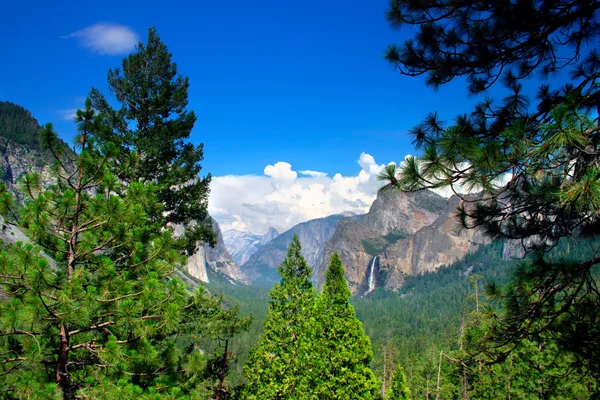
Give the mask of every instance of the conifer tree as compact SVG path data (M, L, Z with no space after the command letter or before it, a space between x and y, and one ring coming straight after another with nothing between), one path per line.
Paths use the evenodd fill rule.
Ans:
M386 400L411 400L410 391L407 380L402 367L398 365L395 369L392 378L392 382L391 389L387 395Z
M309 324L309 318L314 306L315 292L310 280L311 270L301 253L301 245L296 234L288 248L286 257L278 269L281 278L280 282L275 284L269 294L271 298L268 312L260 342L253 350L245 367L244 373L248 380L245 395L249 400L286 399L302 399L309 398L310 393L306 393L307 379L316 372L309 370L308 355L312 352Z
M105 128L87 100L85 110L77 112L79 134L77 138L78 155L74 163L69 165L50 123L42 130L41 141L55 157L53 177L57 183L47 189L41 188L39 175L28 173L21 184L28 199L21 211L15 211L15 205L3 186L0 195L0 212L26 232L30 242L5 245L0 251L0 287L7 299L0 301L0 397L5 398L159 398L206 397L205 359L200 348L193 344L184 352L175 345L174 339L178 334L231 335L247 326L247 321L238 321L236 309L227 310L200 289L193 297L172 273L186 260L176 248L171 228L156 229L145 209L164 209L157 197L157 186L152 182L133 181L126 184L117 178L119 147L98 138Z
M598 248L586 259L548 260L548 251L563 241L573 238L597 235L600 230L600 92L600 54L595 44L600 37L599 2L586 0L550 1L432 1L392 0L386 17L393 27L418 26L415 36L399 46L391 45L385 57L405 76L426 76L426 83L435 88L461 77L467 78L469 94L483 94L494 85L503 85L510 93L499 102L487 96L468 114L458 115L451 124L444 124L434 112L410 132L421 153L418 157L409 157L400 170L390 167L380 176L391 186L407 191L447 187L458 193L471 192L459 210L459 218L465 227L481 229L491 237L519 241L528 252L540 252L518 271L513 285L505 292L491 288L491 292L505 300L506 314L497 329L498 348L511 348L523 340L536 340L544 331L556 338L561 348L575 356L574 366L600 377L598 362L600 343L600 292L593 271L600 263ZM524 94L523 81L534 76L545 78L550 74L563 74L565 84L554 88L556 81L547 80L540 85L534 105ZM502 351L497 357L501 359L508 355Z
M126 182L153 182L157 187L156 191L158 199L164 205L164 209L145 210L159 227L169 223L183 225L186 233L179 244L191 254L200 240L214 244L216 239L206 210L211 176L200 177L201 167L200 163L203 159L203 144L196 146L189 142L190 135L196 120L195 112L187 110L189 79L178 74L177 65L172 61L172 57L154 27L149 30L146 44L139 43L135 51L124 59L121 68L111 69L108 74L109 89L122 106L116 111L96 88L90 94L94 106L105 118L105 124L111 128L100 135L101 139L116 143L120 149L119 158L120 166L118 178Z
M312 349L310 354L311 380L306 390L311 391L315 399L327 398L332 399L373 399L378 398L380 385L369 366L373 355L369 338L364 332L362 324L356 317L353 306L349 302L351 293L347 285L341 260L338 254L334 253L329 267L326 273L326 279L322 293L318 296L315 307L312 330L314 336Z

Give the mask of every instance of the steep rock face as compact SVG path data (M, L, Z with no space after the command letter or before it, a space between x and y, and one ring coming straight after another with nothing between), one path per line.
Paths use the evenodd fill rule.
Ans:
M247 283L246 277L236 262L232 258L225 245L220 228L216 220L212 219L212 226L217 235L217 242L215 246L211 247L205 243L204 248L206 256L207 264L215 271L234 281L242 283Z
M346 220L341 222L332 237L327 243L321 267L318 269L317 286L322 287L329 259L334 252L339 253L345 267L348 283L353 293L362 293L367 292L369 267L374 257L381 256L375 261L377 281L382 281L379 271L386 262L384 254L388 247L427 226L432 224L444 210L447 204L447 200L431 191L424 191L413 193L404 193L394 190L380 190L377 198L371 207L369 213L361 220Z
M349 214L340 214L308 221L295 226L275 238L262 247L254 254L250 258L246 263L241 266L242 270L251 281L262 284L271 284L279 279L277 268L285 257L288 246L295 234L298 235L302 248L302 253L308 264L313 270L313 277L318 276L323 257L326 242L333 234L339 221L345 218L355 216L350 212Z
M217 222L212 218L212 229L217 233L217 242L215 246L211 247L205 243L199 246L194 254L189 257L185 267L188 274L197 279L208 284L209 280L208 268L210 268L217 274L234 283L247 283L247 279L233 259L226 248L220 228ZM182 226L175 226L175 235L183 235Z
M246 232L232 229L223 232L223 236L224 242L234 261L239 265L243 265L255 253L263 246L274 238L278 236L279 233L272 227L262 236Z
M430 191L423 191L412 193L403 193L396 190L380 190L376 199L371 207L366 219L366 223L369 227L378 231L380 235L386 235L393 232L400 232L408 234L412 234L423 227L431 224L446 207L447 200L440 196Z
M345 219L340 221L335 232L329 241L327 241L324 252L324 257L321 265L317 272L316 277L317 286L320 288L324 282L326 271L329 265L329 260L335 251L340 255L345 269L345 273L350 289L354 293L360 290L366 291L366 285L368 281L368 266L373 257L364 248L363 243L372 241L380 237L379 232L373 229L363 221L358 221L349 219Z
M38 136L40 128L38 122L29 111L18 105L4 101L0 101L0 180L4 181L9 191L16 197L19 202L23 201L23 197L17 189L17 182L27 173L39 173L43 188L55 183L49 171L49 166L55 161L49 150L44 150L41 145ZM67 144L58 138L57 144L63 148L66 154L72 157L74 154Z
M480 245L490 243L489 239L482 234L480 230L474 229L464 229L456 218L456 210L462 201L456 196L452 196L446 208L433 224L424 227L414 234L405 239L400 240L386 249L380 260L381 275L385 276L384 286L388 289L397 289L401 284L405 275L416 275L435 271L442 266L450 264L464 257L467 253L475 251Z

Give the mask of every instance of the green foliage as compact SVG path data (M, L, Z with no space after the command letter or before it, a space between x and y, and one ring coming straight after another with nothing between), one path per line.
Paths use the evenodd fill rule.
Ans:
M294 237L288 249L286 257L278 269L282 281L275 284L270 293L269 309L260 343L253 350L246 365L245 372L248 381L245 394L248 399L281 399L303 398L302 388L306 388L309 365L307 361L310 353L310 341L309 318L315 302L315 292L310 279L311 271L301 253L301 247L297 236Z
M23 145L32 150L41 150L38 138L38 133L40 128L38 122L32 117L31 113L24 108L20 106L7 101L0 101L0 136L16 144Z
M184 225L185 233L179 244L190 254L194 252L199 241L204 241L214 244L216 240L207 211L208 194L211 176L200 177L201 167L200 163L203 159L203 145L194 146L188 140L196 119L195 112L187 110L189 81L179 74L166 45L162 42L155 28L150 28L146 44L139 43L135 51L124 59L121 68L111 69L108 75L108 82L111 92L121 104L121 109L115 110L97 89L92 89L91 96L94 107L104 115L104 122L110 128L101 134L102 139L116 143L119 150L119 162L123 167L119 172L119 179L128 182L153 182L156 186L156 194L165 210L151 209L145 210L159 227L167 223Z
M410 400L411 396L406 376L402 367L398 365L393 372L391 389L387 395L385 400Z
M419 157L409 157L399 172L389 171L383 177L393 186L409 191L450 186L455 192L472 192L458 213L464 227L481 229L492 238L507 238L521 241L527 251L540 250L540 255L523 266L513 285L505 291L495 290L493 294L505 300L506 313L495 329L499 343L518 345L522 340L536 341L542 332L548 333L559 347L573 356L573 367L600 377L596 361L600 345L597 327L600 322L600 292L590 270L600 263L596 250L586 259L575 261L570 258L552 261L543 255L564 238L594 236L600 231L600 177L599 120L589 112L600 110L600 94L597 83L600 73L600 53L590 43L600 37L598 26L599 3L581 0L533 2L517 1L498 7L496 2L482 0L457 4L453 2L422 2L393 0L386 16L393 27L416 25L421 28L413 40L408 40L400 47L391 45L386 56L405 76L427 75L427 84L437 87L458 77L467 77L470 94L482 93L499 81L511 92L499 105L489 98L476 105L472 113L458 116L447 126L433 113L411 131L415 144L423 151ZM547 83L539 87L536 107L530 107L530 100L524 95L521 81L539 72L546 75L570 68L571 80L555 91ZM511 347L498 346L509 352Z
M373 257L378 256L384 253L388 247L399 241L408 237L407 233L401 232L391 232L386 235L382 237L367 239L363 239L361 243L362 243L364 250Z
M350 294L339 255L334 255L323 291L315 301L315 292L310 281L310 270L300 252L301 248L298 237L294 236L285 259L279 268L282 282L275 284L270 293L269 309L260 343L252 350L244 371L248 381L244 397L251 399L348 399L378 399L379 384L369 366L372 356L369 338L364 333L362 326L349 302Z
M379 383L375 376L370 368L372 353L370 340L365 334L361 322L356 318L354 309L349 300L351 294L344 276L344 271L341 260L338 254L334 253L329 267L326 274L326 280L322 293L317 297L312 320L312 349L310 355L310 376L311 380L305 391L312 393L308 398L323 399L374 399L378 397Z
M210 374L206 367L210 360L199 345L200 340L229 339L250 323L248 319L239 320L236 308L226 309L200 287L192 297L182 282L174 277L175 267L183 265L185 259L176 249L172 229L155 230L145 209L162 209L155 184L148 182L122 183L114 173L119 167L117 146L97 138L104 126L87 101L85 110L77 112L79 153L74 166L67 165L64 152L50 123L43 129L40 139L55 157L53 172L57 184L47 189L42 188L37 174L27 174L21 185L28 199L18 216L9 200L3 202L3 212L12 216L33 242L5 246L0 252L0 285L8 298L0 303L0 378L4 398L29 398L34 394L48 398L163 398L208 397L214 390L213 386L223 386L224 375ZM174 343L179 334L194 339L186 349L178 348ZM223 364L227 365L229 357L225 351Z
M21 106L7 101L0 101L0 145L6 152L9 145L13 156L18 157L27 157L22 162L29 162L39 169L52 163L55 160L50 151L42 146L39 136L40 127L37 120L32 116L30 112ZM0 179L14 184L21 176L13 176L9 165L0 169ZM65 142L57 138L57 142L65 153L72 158L74 154Z

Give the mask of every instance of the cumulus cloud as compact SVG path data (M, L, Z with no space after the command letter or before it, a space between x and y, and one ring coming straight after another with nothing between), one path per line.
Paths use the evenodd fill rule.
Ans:
M264 170L264 174L272 178L276 181L291 181L297 179L297 173L291 169L291 164L284 162L278 162L274 165L267 165Z
M282 232L301 222L334 214L349 211L359 214L366 213L376 197L377 191L383 184L375 178L384 166L377 164L372 156L362 152L357 162L361 168L356 175L344 176L338 173L331 177L324 173L308 170L296 172L288 162L280 162L265 166L264 175L233 175L213 177L209 202L209 212L220 223L222 230L233 229L247 230L257 234L263 234L271 226Z
M105 23L100 23L86 27L61 38L75 38L80 45L102 55L117 55L129 53L139 41L138 35L130 28L124 25Z

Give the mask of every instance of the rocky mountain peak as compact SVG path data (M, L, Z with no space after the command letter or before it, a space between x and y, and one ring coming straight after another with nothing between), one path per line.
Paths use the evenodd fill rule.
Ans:
M278 236L279 236L279 232L274 228L273 227L269 227L268 231L261 237L260 242L261 246L266 244Z
M371 207L366 219L366 224L373 229L377 230L381 235L385 235L395 232L402 232L408 234L413 234L424 226L431 224L444 209L447 203L446 199L428 190L412 193L404 193L394 189L381 189L376 199Z
M457 196L447 199L427 190L413 193L404 193L393 190L379 190L378 196L364 220L344 220L340 222L332 238L327 242L323 261L316 285L321 286L324 281L324 272L330 256L335 252L339 253L344 265L349 286L354 294L365 294L380 286L393 291L403 285L405 275L416 275L432 271L458 260L481 244L490 242L477 231L460 229L460 225L455 217L457 208L462 202Z

